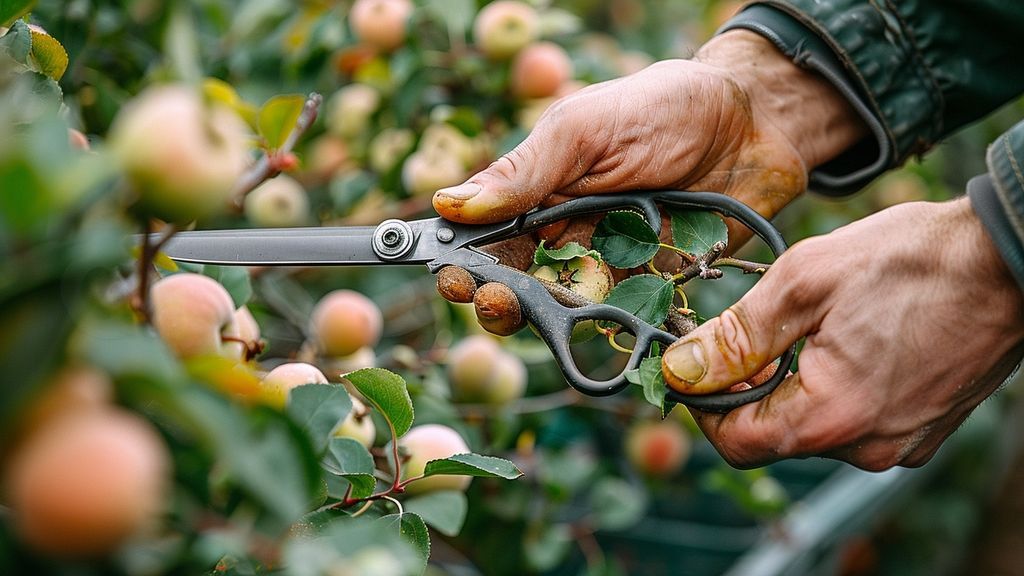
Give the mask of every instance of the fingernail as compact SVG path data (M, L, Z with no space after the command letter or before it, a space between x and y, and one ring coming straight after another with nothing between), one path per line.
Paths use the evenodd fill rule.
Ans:
M459 200L467 200L476 196L482 189L480 185L475 183L465 183L460 185L442 189L437 191L437 195L445 196Z
M706 372L706 362L702 345L698 340L680 345L667 351L663 360L665 364L674 375L686 382L692 384L699 382Z

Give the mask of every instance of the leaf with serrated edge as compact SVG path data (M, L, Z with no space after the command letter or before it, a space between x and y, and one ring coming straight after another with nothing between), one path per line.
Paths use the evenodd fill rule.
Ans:
M264 104L259 111L258 118L258 126L259 132L270 149L276 149L281 147L296 124L302 113L306 98L301 95L280 95L272 98Z
M68 54L59 41L44 32L33 29L31 35L32 41L31 58L37 70L56 81L60 80L67 68L69 61Z
M397 530L404 540L412 545L418 554L424 570L429 557L431 546L428 530L422 518L413 513L406 512L402 514L391 514L383 516L373 522L377 525L383 526L390 530Z
M288 395L287 412L310 436L315 450L319 453L324 450L333 431L352 409L351 399L343 386L335 384L308 384L292 389Z
M504 459L469 453L452 456L448 458L430 461L425 465L424 477L438 475L463 475L479 477L496 477L511 480L522 476L522 472L510 461Z
M535 251L534 259L534 263L539 266L545 266L559 263L565 261L573 260L574 258L588 256L600 261L601 259L601 254L595 250L590 250L575 242L566 243L563 247L556 249L550 249L545 246L542 240Z
M351 498L362 498L371 495L376 485L376 481L373 475L375 466L372 457L363 445L351 438L332 437L328 442L328 450L322 461L322 467L330 473L346 479L352 486Z
M457 536L465 521L468 508L467 496L462 492L451 490L443 490L410 499L404 502L404 507L407 512L415 513L422 518L424 522L442 534L452 537Z
M728 242L728 230L724 221L714 213L705 211L670 211L674 245L684 251L697 256L707 253L716 242Z
M621 308L653 326L660 326L667 317L672 302L674 291L674 286L672 282L651 274L644 274L631 277L616 285L609 294L604 303Z
M611 212L603 218L595 229L591 240L594 248L601 253L606 263L616 268L625 269L641 266L652 259L659 249L660 243L658 236L647 222L638 214L631 212Z
M414 415L412 402L404 379L398 375L382 368L367 368L349 373L344 376L358 391L369 402L389 421L394 428L396 437L400 437L408 431L412 424Z

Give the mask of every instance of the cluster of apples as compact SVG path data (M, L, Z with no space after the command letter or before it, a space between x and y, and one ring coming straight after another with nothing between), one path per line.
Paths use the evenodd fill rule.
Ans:
M307 152L303 180L310 184L324 182L360 164L379 174L385 174L400 164L401 185L410 195L425 197L439 189L461 183L473 172L494 159L497 133L486 130L470 137L448 123L448 107L434 107L426 126L415 131L403 126L374 127L374 118L386 105L387 94L373 83L356 81L337 90L327 101L325 116L327 132L312 143ZM516 0L501 0L483 6L473 22L471 49L491 62L509 67L508 90L519 111L517 124L527 130L556 98L578 89L581 85L573 80L573 63L565 49L553 42L541 40L540 18L535 6ZM348 14L349 27L363 50L385 58L406 45L415 8L410 0L355 0Z

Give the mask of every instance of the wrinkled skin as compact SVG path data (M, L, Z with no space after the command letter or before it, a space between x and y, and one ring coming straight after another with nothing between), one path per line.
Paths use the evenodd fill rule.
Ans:
M670 385L686 394L718 391L745 380L803 336L807 338L799 358L799 372L791 375L765 400L735 409L725 415L695 413L695 417L722 455L736 467L756 467L783 458L823 454L871 470L923 465L972 410L1006 379L1024 352L1024 299L965 198L951 202L903 204L883 211L828 234L799 242L783 255L755 287L719 317L709 321L665 352L663 370ZM683 362L697 346L702 367Z
M824 455L872 470L923 464L966 416L1004 380L1024 351L1024 301L966 199L942 204L919 203L891 208L832 233L798 243L780 259L749 294L718 318L711 320L666 351L663 372L671 386L688 393L717 392L749 379L793 342L807 336L798 371L765 399L723 415L694 413L699 424L724 457L736 467L758 466L786 457ZM718 191L739 199L770 217L805 188L807 172L852 146L866 132L847 105L825 82L797 68L757 35L733 31L708 42L693 61L665 61L624 79L592 86L553 105L523 144L463 185L437 192L433 202L440 215L462 222L493 222L576 196L620 191L669 188ZM588 238L592 220L552 226L542 236L556 240ZM528 260L529 242L495 249L505 262ZM730 245L734 248L747 238L730 223Z

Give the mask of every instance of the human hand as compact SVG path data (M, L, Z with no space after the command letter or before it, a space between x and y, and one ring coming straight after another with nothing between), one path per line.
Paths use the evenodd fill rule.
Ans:
M735 31L718 36L703 47L693 60L662 61L636 74L585 88L551 105L525 142L461 185L436 192L433 203L440 216L463 223L488 223L512 218L540 205L549 206L580 195L665 188L721 192L737 198L769 218L805 189L808 169L832 158L859 138L864 128L847 104L827 82L793 64L766 40L748 31ZM594 218L551 226L538 235L555 248L570 240L588 246ZM531 262L535 244L527 239L493 248L504 263L523 269ZM729 222L730 247L738 247L750 234L742 226ZM663 254L658 258L676 259L676 263L656 260L660 270L671 270L681 264L675 255Z
M823 236L800 241L778 259L764 277L738 303L671 346L663 356L663 372L669 385L683 393L710 393L745 381L803 336L806 340L798 361L800 369L763 400L736 409L724 415L694 412L696 420L723 457L736 467L754 467L785 458L818 455L839 459L869 470L923 465L971 411L1006 379L1024 352L1024 297L971 208L967 198L945 203L915 203L896 206Z

